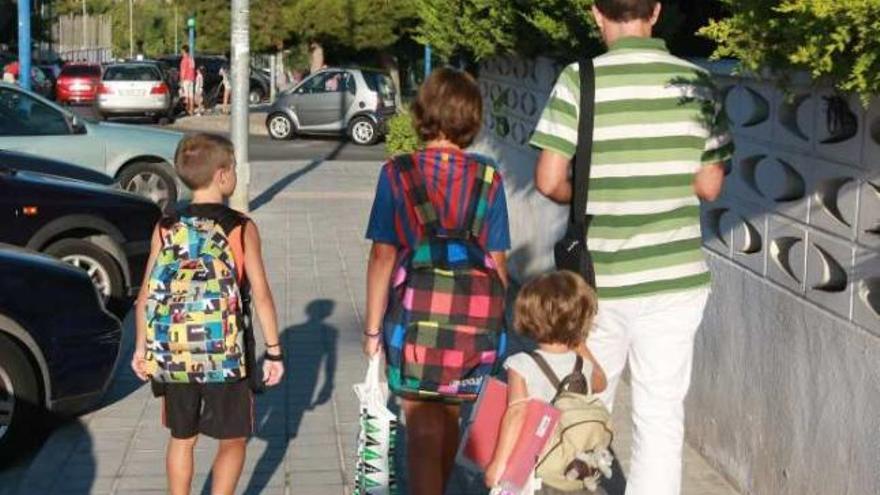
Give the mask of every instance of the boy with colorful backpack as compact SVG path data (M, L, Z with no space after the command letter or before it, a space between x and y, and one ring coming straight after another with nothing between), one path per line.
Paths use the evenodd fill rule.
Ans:
M193 450L199 434L219 439L219 448L213 464L212 494L233 494L243 467L247 438L254 428L252 388L259 386L255 366L253 330L250 324L251 294L260 322L267 349L263 369L263 383L269 387L278 384L284 372L274 303L263 266L259 233L253 220L223 204L236 188L235 160L232 145L226 138L205 134L195 134L181 140L175 155L175 169L182 182L193 191L193 202L180 212L163 218L154 230L147 268L148 280L143 284L136 305L137 336L131 366L141 380L152 380L154 393L163 397L163 422L171 431L166 458L169 493L176 495L190 494L193 473Z
M402 401L406 424L410 494L442 495L454 463L459 440L460 402L475 399L484 378L492 373L505 348L504 303L507 280L505 251L511 246L503 180L489 158L464 152L481 129L483 103L479 88L473 77L461 71L445 68L436 70L422 86L413 108L415 127L426 146L423 150L389 160L381 171L366 237L373 242L367 273L367 309L364 333L364 352L372 357L384 347L389 387Z
M560 411L560 420L537 461L532 482L519 493L523 495L592 492L597 489L600 476L610 477L612 457L609 449L612 438L610 413L596 394L606 389L606 381L603 371L587 348L583 346L597 310L597 296L582 277L572 272L560 271L535 277L520 290L514 308L514 323L517 331L539 344L536 351L518 353L506 359L504 366L508 375L508 408L504 416L493 459L485 471L485 482L491 488L505 488L499 484L524 425L526 401L536 399L552 404Z

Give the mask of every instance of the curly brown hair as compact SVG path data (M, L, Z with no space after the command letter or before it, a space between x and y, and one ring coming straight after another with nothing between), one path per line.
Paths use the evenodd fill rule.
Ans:
M442 68L434 71L422 85L413 107L414 128L423 142L441 138L445 138L463 148L471 144L479 132L482 124L483 108L482 96L476 80L469 73L449 68Z
M515 303L514 312L514 324L518 332L540 343L549 344L565 344L573 348L585 341L597 311L597 297L595 291L578 275L569 271L558 271L538 276L528 282L520 291Z

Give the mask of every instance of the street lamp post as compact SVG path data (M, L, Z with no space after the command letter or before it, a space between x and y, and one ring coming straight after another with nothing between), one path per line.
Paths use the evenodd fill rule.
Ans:
M31 89L31 29L30 25L31 15L31 0L18 0L18 38L19 44L18 48L19 54L19 83L21 87L27 90Z
M249 110L248 106L249 84L250 51L249 40L249 0L231 0L231 57L232 94L231 139L234 146L237 168L237 186L230 202L230 207L246 213L249 209L248 200L248 189L250 177L249 153L248 146L249 122Z
M130 60L134 56L133 51L133 0L129 0L129 56Z
M187 19L188 32L189 44L189 52L190 56L194 59L196 50L195 43L195 39L196 19L194 14Z

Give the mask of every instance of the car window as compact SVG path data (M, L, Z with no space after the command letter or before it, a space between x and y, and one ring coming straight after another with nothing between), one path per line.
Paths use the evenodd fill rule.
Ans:
M161 80L161 75L156 67L147 65L139 66L111 66L106 69L103 78L104 81L156 81Z
M75 65L64 67L61 72L61 76L78 77L100 77L100 68L96 66L82 65Z
M390 99L394 97L393 84L390 77L385 74L378 72L364 71L363 75L369 89L378 94L385 99Z
M309 94L326 93L340 92L346 90L350 75L343 72L325 72L317 75L308 80L302 85L298 91Z
M36 136L65 135L71 132L66 118L63 113L23 93L5 88L0 88L0 136Z

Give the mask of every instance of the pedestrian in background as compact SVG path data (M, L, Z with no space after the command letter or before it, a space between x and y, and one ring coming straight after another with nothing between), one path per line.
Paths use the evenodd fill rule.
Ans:
M386 320L393 271L399 260L411 258L412 251L424 238L439 229L445 232L472 232L475 228L468 213L479 208L482 224L474 241L492 261L481 260L492 267L505 286L507 282L506 253L510 246L507 206L502 178L489 158L465 152L481 129L483 104L479 88L474 78L464 72L444 68L434 72L421 88L413 107L415 127L426 148L409 155L389 160L381 170L366 236L372 242L367 271L367 297L364 336L364 352L368 357L395 345L396 323ZM409 493L421 495L442 495L454 464L459 441L460 405L441 401L401 396L402 407L406 420ZM464 296L441 293L425 286L422 294L436 294L437 311L460 315L459 320L467 321L466 314L489 312L491 296L486 293L480 302ZM474 344L450 329L448 336L463 347ZM425 215L438 223L428 231L425 226ZM456 354L464 360L470 349L460 348ZM420 184L418 193L411 190L416 174ZM428 201L434 214L424 213ZM411 160L412 166L402 167L404 160ZM486 192L474 200L474 191ZM419 195L421 203L416 205L414 195ZM473 279L461 280L468 285Z
M196 72L194 59L189 53L189 45L182 45L182 55L179 67L180 86L185 100L187 115L193 115L195 106L194 96Z
M225 114L229 114L229 105L231 94L231 84L229 74L229 68L225 65L220 68L219 73L221 77L221 87L222 99L221 112Z
M179 178L193 193L192 202L181 211L163 218L154 230L146 271L149 277L142 286L136 305L136 343L130 367L141 380L152 379L154 392L163 399L161 419L172 435L165 456L170 495L190 494L194 468L194 448L200 434L219 440L219 447L213 463L211 486L213 495L233 495L244 464L247 439L254 431L253 391L257 376L249 305L252 297L265 341L263 383L268 386L278 385L284 373L283 358L273 297L267 281L257 226L252 220L224 204L236 188L235 158L232 144L225 137L197 133L182 139L175 155L175 170Z
M594 119L592 158L586 216L590 219L587 244L594 258L599 305L595 328L586 342L607 375L608 387L601 397L610 410L623 369L629 365L632 386L633 448L627 495L678 495L681 487L684 413L684 400L690 385L694 341L709 296L710 274L701 249L700 200L712 201L719 196L724 178L723 162L731 159L733 148L728 126L707 71L670 54L663 40L651 36L662 9L659 0L595 0L592 11L609 51L595 59L595 114L582 114L580 78L580 63L566 67L554 87L531 142L542 151L536 170L536 189L559 203L571 202L570 163L577 147L580 118Z
M204 75L206 70L204 66L199 66L197 70L194 86L194 95L197 115L201 115L205 112L204 99Z
M19 63L16 61L14 61L4 66L3 71L3 81L7 83L14 84L17 82L19 74Z

